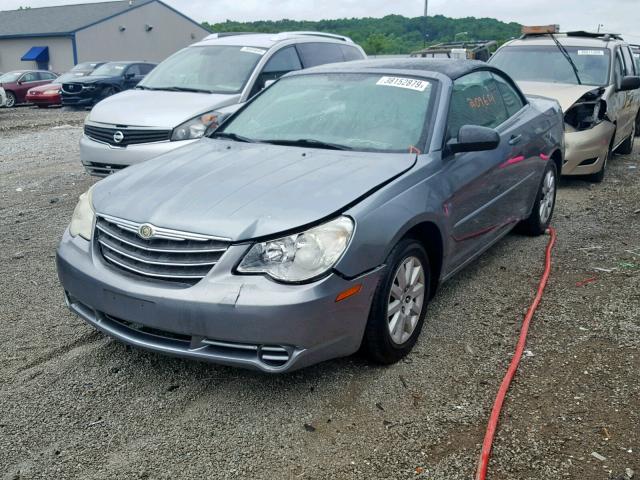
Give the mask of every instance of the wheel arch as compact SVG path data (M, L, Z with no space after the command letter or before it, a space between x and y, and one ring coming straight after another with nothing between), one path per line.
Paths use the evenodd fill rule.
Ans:
M430 264L432 282L432 286L429 297L433 297L437 289L442 271L444 260L444 243L441 230L435 222L429 221L423 221L410 227L401 238L410 238L420 242L427 252Z

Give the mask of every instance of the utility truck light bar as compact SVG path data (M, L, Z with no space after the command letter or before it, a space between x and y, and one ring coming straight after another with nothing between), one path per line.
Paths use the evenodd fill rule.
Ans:
M554 25L532 26L522 26L522 35L534 35L551 34L555 34L559 33L560 29L559 25Z

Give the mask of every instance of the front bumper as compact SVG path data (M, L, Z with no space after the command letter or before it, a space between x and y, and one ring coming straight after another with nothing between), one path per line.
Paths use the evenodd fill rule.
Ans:
M97 142L85 135L80 139L80 158L83 165L88 173L95 176L105 176L122 169L128 166L146 161L178 148L191 144L198 140L173 141L130 145L126 147L113 147L105 143Z
M25 100L29 103L32 103L36 105L51 106L56 106L61 105L61 97L58 95L54 96L36 95L27 95Z
M92 96L80 95L62 95L62 105L70 107L87 107L95 105L101 98L91 95Z
M246 252L248 245L231 246L208 275L196 285L185 288L171 283L148 280L126 274L106 264L92 244L79 237L73 238L66 231L57 252L57 269L70 309L95 327L125 343L161 353L275 373L287 372L329 359L352 354L359 348L367 321L372 297L383 269L379 269L353 280L346 280L334 274L308 285L282 285L262 276L231 275L232 268ZM363 285L360 293L338 303L334 302L339 293L356 284ZM276 351L281 357L286 351L286 361L272 362L268 353Z
M562 175L587 175L599 172L608 154L611 141L615 128L613 124L607 121L604 121L590 129L582 131L567 131L565 134L565 162L562 169Z

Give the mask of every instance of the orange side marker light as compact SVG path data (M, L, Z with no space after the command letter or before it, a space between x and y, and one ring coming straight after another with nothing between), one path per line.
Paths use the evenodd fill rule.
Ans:
M362 289L362 284L357 284L347 289L342 292L337 296L335 301L336 303L342 301L359 293Z

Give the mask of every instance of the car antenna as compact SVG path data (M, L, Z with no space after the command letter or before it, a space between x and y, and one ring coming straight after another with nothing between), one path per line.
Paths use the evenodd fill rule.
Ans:
M570 64L572 68L577 80L579 85L583 85L577 68L573 60L569 54L566 49L556 38L553 33L548 33L560 51Z

